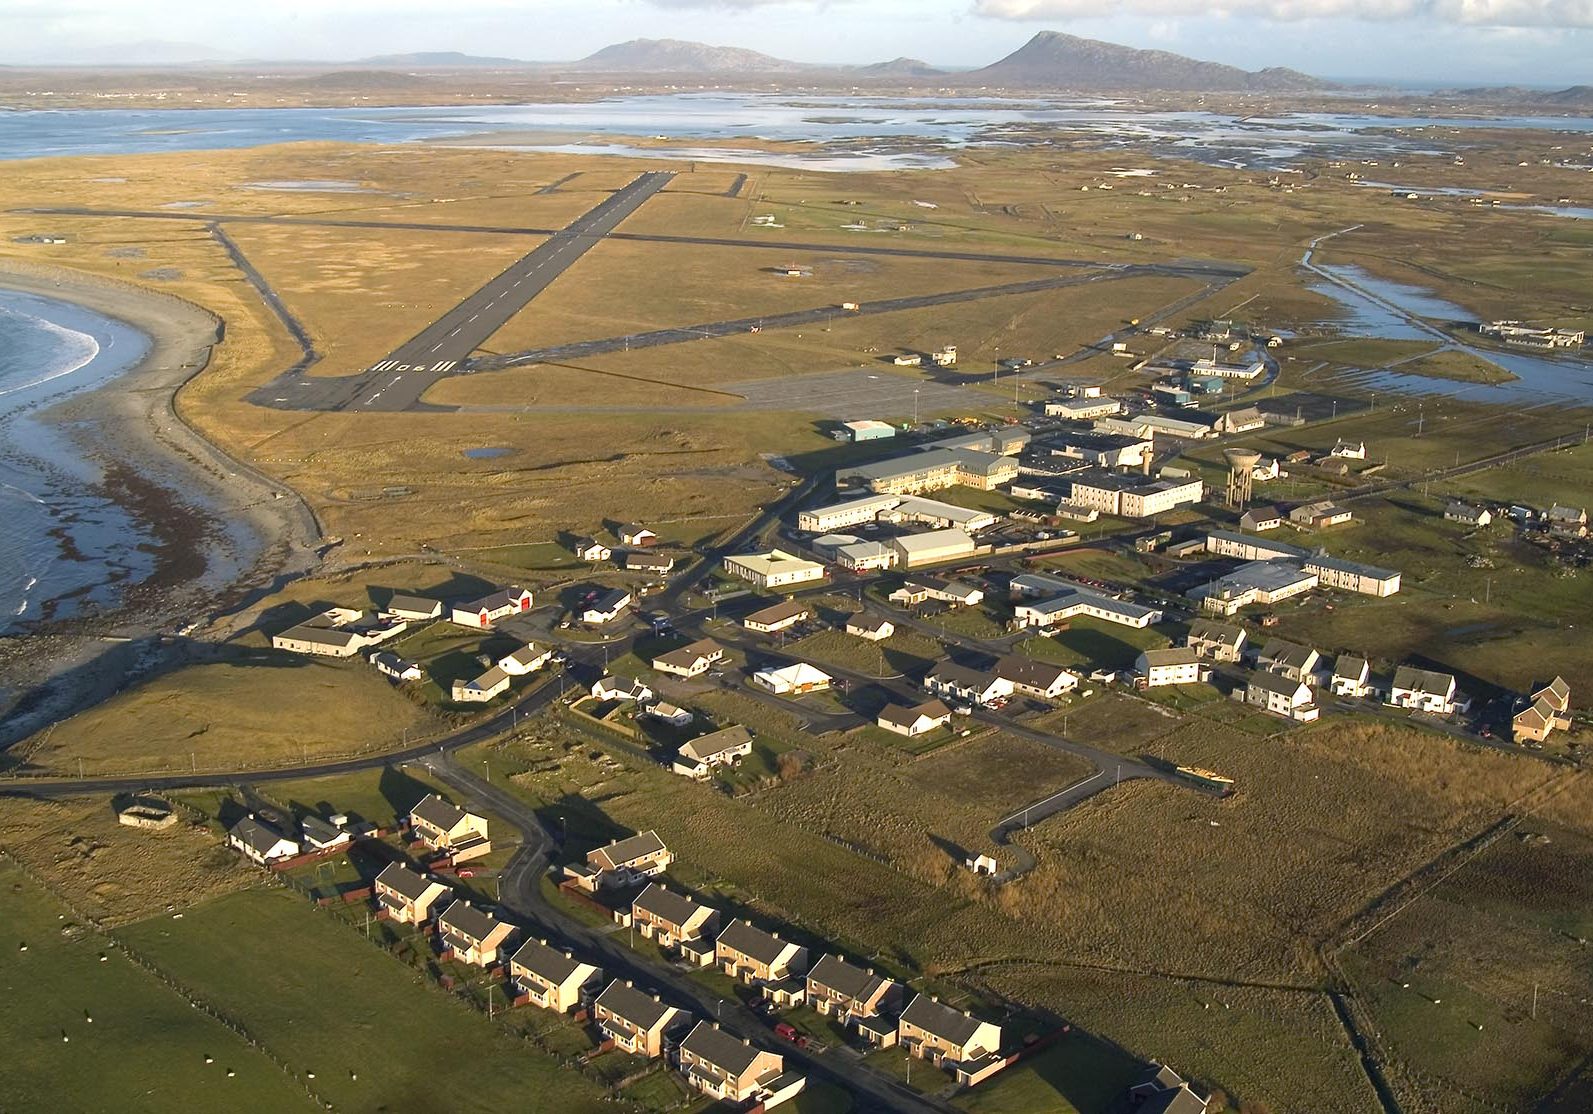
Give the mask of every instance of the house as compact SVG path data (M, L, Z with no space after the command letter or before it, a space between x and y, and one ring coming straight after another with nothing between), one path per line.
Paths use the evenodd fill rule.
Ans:
M337 814L327 818L311 813L303 816L300 821L302 844L307 851L326 851L349 846L352 841L352 834L348 829L348 816Z
M724 558L723 567L728 574L765 589L820 580L825 576L824 566L801 558L779 549L775 549L765 553L756 553Z
M1477 507L1458 501L1452 501L1445 507L1444 519L1475 527L1487 527L1492 521L1493 517L1492 512L1485 508Z
M749 985L772 984L803 975L806 969L806 949L763 930L742 919L735 919L721 932L715 942L715 963L727 974Z
M622 545L631 547L644 548L656 545L660 540L659 535L649 529L639 525L631 524L621 525L617 535Z
M978 587L959 580L948 580L932 577L919 577L907 580L904 585L916 598L914 602L921 602L926 599L949 603L954 606L975 606L984 599L984 591Z
M454 805L435 794L430 794L413 807L409 815L410 831L419 842L431 851L447 855L457 863L489 854L492 848L488 832L488 821L484 816Z
M482 598L453 606L450 611L450 620L455 624L476 629L487 629L500 620L515 614L529 612L534 598L530 591L518 586L511 586Z
M1274 673L1260 672L1251 676L1243 687L1242 696L1246 704L1261 707L1270 712L1300 722L1311 722L1318 718L1319 710L1315 704L1311 688L1302 681Z
M441 945L460 962L485 968L494 966L498 962L500 954L517 931L513 924L499 920L491 914L478 909L463 899L455 899L438 918L437 926Z
M1307 683L1314 683L1316 673L1321 663L1321 655L1314 649L1280 639L1269 639L1258 653L1256 665L1258 669Z
M539 671L551 660L553 652L550 648L530 643L496 661L496 667L509 676L525 676Z
M427 923L431 919L434 904L450 891L448 886L437 880L411 870L395 861L386 866L377 876L373 885L373 896L379 913L385 911L389 919L405 924L418 925Z
M1289 521L1296 526L1318 529L1329 527L1350 521L1353 516L1351 511L1327 501L1320 501L1293 509L1289 514Z
M654 694L650 688L637 679L612 676L605 676L593 684L590 694L596 699L602 701L628 701L645 702L651 700Z
M627 551L620 562L625 571L659 575L665 575L671 572L676 564L674 558L667 554L636 551Z
M1263 532L1281 527L1283 520L1281 512L1274 507L1258 507L1246 510L1239 520L1240 530L1245 531Z
M578 559L592 563L605 562L612 558L613 552L610 547L592 537L582 537L577 539L572 547L573 552Z
M1244 629L1235 625L1207 619L1196 619L1191 623L1184 645L1198 656L1219 662L1235 663L1241 661L1244 654L1248 637Z
M1458 691L1457 682L1453 675L1401 665L1395 673L1387 703L1392 706L1443 715L1466 712L1470 705L1469 698Z
M689 741L680 747L672 766L673 772L700 779L708 777L714 767L732 764L751 753L753 746L753 735L745 726L733 725Z
M812 609L805 603L795 600L787 600L759 610L743 619L744 628L761 633L775 633L789 629L811 618L813 614Z
M934 667L926 676L923 682L925 690L942 699L950 698L976 705L986 705L1012 695L1015 690L1013 683L994 674L958 665L951 662L942 662Z
M1555 710L1548 701L1540 699L1527 704L1512 716L1512 740L1518 743L1544 741L1554 729L1567 730L1571 724L1569 717Z
M1362 460L1366 459L1366 448L1363 441L1350 441L1340 438L1330 450L1328 456L1336 458Z
M898 1034L894 1019L887 1019L882 1014L897 1007L903 995L902 985L866 969L847 962L838 955L825 955L808 972L805 989L807 1003L824 1017L832 1017L844 1027L853 1028L867 1041L877 1047L892 1047L896 1042Z
M947 725L953 716L951 711L940 699L932 699L916 706L908 707L892 704L881 710L876 721L878 726L888 731L911 738L925 734Z
M780 1055L759 1049L719 1028L715 1022L699 1021L677 1047L678 1065L688 1084L701 1093L732 1103L742 1103L762 1097L784 1076L784 1060Z
M1555 503L1548 510L1545 515L1545 520L1551 532L1560 536L1583 537L1588 534L1588 516L1585 508L1567 506Z
M352 657L362 650L393 638L407 629L408 621L390 614L376 617L357 609L334 607L271 637L273 648L297 653L340 658Z
M236 822L228 831L227 843L257 864L266 865L295 857L301 853L300 844L273 825L250 814Z
M665 701L661 701L645 708L640 712L651 718L660 720L676 727L682 728L690 726L695 721L695 715L690 710Z
M400 657L392 652L379 651L372 654L369 660L378 671L389 677L402 682L420 680L424 678L425 672L419 664Z
M824 690L830 687L832 679L829 674L807 663L799 662L782 668L760 670L753 674L751 683L776 695L797 695Z
M1568 716L1570 705L1570 689L1563 677L1556 676L1549 682L1535 685L1529 694L1529 700L1533 702L1546 701L1558 713Z
M580 615L580 622L591 625L601 625L617 619L631 606L634 596L629 590L622 588L615 588L604 592L585 606Z
M1017 655L1008 655L999 660L995 669L996 676L1011 683L1015 693L1046 700L1054 700L1076 688L1079 682L1078 675L1056 665Z
M586 864L573 864L565 869L579 885L591 891L614 885L631 885L664 872L673 860L673 855L654 831L649 830L589 851Z
M480 676L468 681L457 680L452 683L450 694L452 701L456 703L483 703L488 702L508 691L512 683L512 677L500 667L495 665Z
M1375 597L1386 597L1400 592L1401 574L1397 571L1323 555L1317 555L1306 560L1303 565L1303 571L1317 575L1320 585Z
M1345 654L1337 657L1330 681L1331 692L1336 696L1354 699L1362 699L1371 695L1373 690L1370 680L1370 671L1369 662L1363 657Z
M528 996L534 1005L560 1013L569 1013L582 1006L595 991L603 976L602 968L575 958L572 953L549 945L545 940L533 939L525 942L512 956L509 967L509 979L517 991Z
M1256 407L1250 406L1229 411L1218 416L1213 426L1214 431L1219 434L1234 434L1246 432L1264 427L1267 421Z
M1130 1108L1137 1114L1206 1114L1210 1098L1197 1091L1177 1073L1165 1065L1155 1064L1147 1078L1129 1089Z
M849 617L845 626L845 633L868 640L877 642L885 640L894 635L896 629L893 623L882 618L870 617L862 612Z
M1209 677L1210 669L1192 648L1174 648L1144 650L1135 661L1134 672L1139 687L1147 688L1197 683Z
M1002 1035L1000 1027L944 1005L932 996L920 992L901 1014L898 1027L899 1041L913 1057L928 1060L954 1074L960 1084L971 1086L986 1079L1006 1065L1000 1054Z
M637 990L630 981L613 980L594 1000L592 1015L601 1036L627 1052L649 1058L658 1058L664 1056L669 1035L690 1022L690 1017L679 1009L663 1004L658 997Z
M386 613L407 621L423 622L441 617L443 610L442 602L429 598L404 594L395 594L389 599L385 609Z
M712 938L717 929L721 915L719 911L673 891L658 883L651 883L635 898L629 911L618 914L617 919L639 931L644 938L652 940L661 947L679 948L684 956L700 966L705 966L714 961L715 953Z
M695 677L707 672L710 667L724 658L726 650L710 639L703 639L653 659L652 666L657 671L686 678Z

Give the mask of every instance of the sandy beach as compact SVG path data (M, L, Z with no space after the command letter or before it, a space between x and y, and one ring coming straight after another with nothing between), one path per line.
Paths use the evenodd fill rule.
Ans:
M151 576L126 590L118 609L91 617L46 624L26 634L0 639L0 674L7 695L0 703L0 748L103 699L137 678L203 655L203 648L189 639L217 619L317 565L321 532L311 510L291 489L221 451L183 421L174 403L179 390L206 366L222 323L206 310L172 296L80 272L0 259L0 287L66 302L118 320L149 336L152 344L142 361L98 388L65 398L42 413L42 418L67 434L102 471L101 492L132 513L153 537L155 568Z

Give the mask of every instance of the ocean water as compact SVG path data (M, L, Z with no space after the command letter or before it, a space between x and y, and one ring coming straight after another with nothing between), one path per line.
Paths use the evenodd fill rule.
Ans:
M1026 142L1033 127L1092 133L1120 143L1216 164L1277 168L1307 156L1375 157L1452 148L1466 131L1478 128L1536 128L1567 133L1593 133L1593 117L1389 117L1351 111L1248 116L1202 111L1141 111L1107 100L1073 97L851 97L719 92L611 96L590 102L408 108L53 109L0 112L0 160L49 156L227 149L306 140L393 144L517 131L545 137L514 141L528 148L559 144L550 134L575 144L613 136L662 136L688 150L706 140L758 138L818 143L811 169L910 169L938 163L906 147L927 144L949 148ZM744 161L761 162L758 152L747 151ZM620 145L609 152L630 154Z
M13 633L43 620L66 619L115 607L123 587L150 575L154 560L141 548L148 540L132 515L98 492L101 471L65 429L44 419L42 411L71 394L102 385L137 362L148 349L148 338L130 326L62 302L0 290L0 525L0 634Z

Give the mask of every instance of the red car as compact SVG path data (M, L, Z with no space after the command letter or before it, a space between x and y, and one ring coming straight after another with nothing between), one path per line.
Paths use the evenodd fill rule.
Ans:
M798 1041L799 1035L797 1031L789 1023L781 1022L774 1026L774 1031L777 1036L794 1043Z

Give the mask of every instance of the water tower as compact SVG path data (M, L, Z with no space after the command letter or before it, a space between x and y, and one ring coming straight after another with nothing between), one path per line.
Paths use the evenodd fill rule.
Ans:
M1227 500L1230 506L1236 509L1242 509L1248 506L1252 495L1253 471L1261 459L1261 454L1256 450L1241 448L1225 449L1225 456L1230 466L1230 470L1227 493Z

